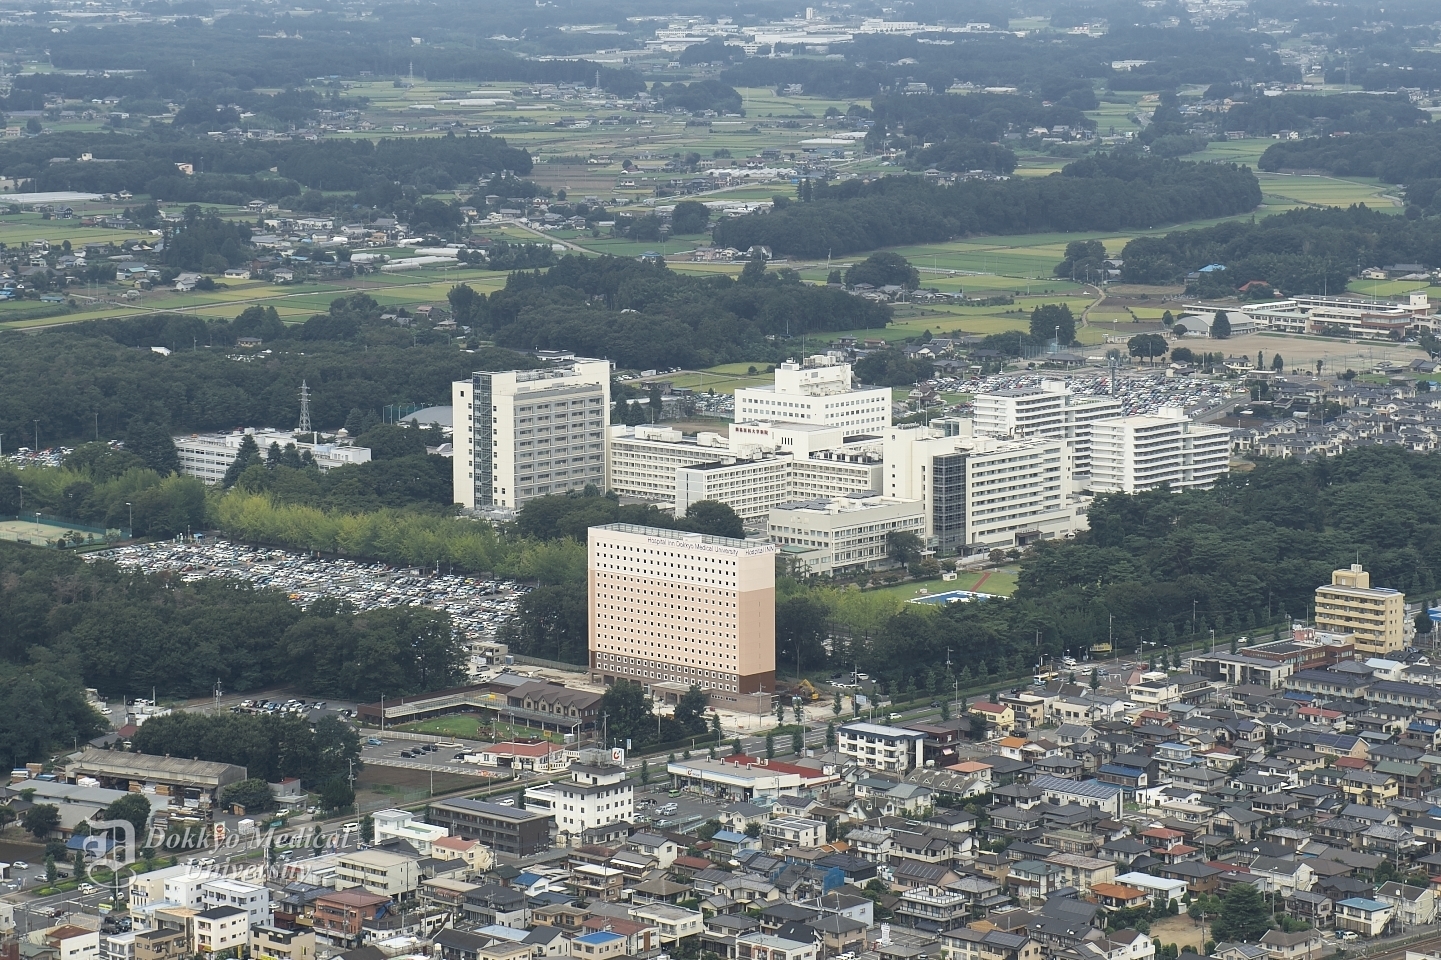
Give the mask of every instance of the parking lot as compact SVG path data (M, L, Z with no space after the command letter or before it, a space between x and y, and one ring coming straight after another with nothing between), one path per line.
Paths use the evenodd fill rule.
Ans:
M360 611L397 606L422 606L449 613L455 626L472 642L492 639L497 628L510 616L516 602L529 588L511 581L425 573L417 569L339 559L320 559L280 549L252 546L214 538L197 539L193 542L164 542L122 547L100 553L121 566L152 572L170 572L185 582L222 576L286 592L294 603L305 606L322 597L342 598Z
M1194 416L1226 404L1229 389L1226 384L1205 379L1182 377L1169 378L1161 373L1146 375L1121 375L1116 378L1115 397L1121 401L1124 415L1150 415L1167 406L1179 406ZM1043 381L1062 379L1075 395L1082 397L1102 397L1111 395L1110 376L1100 373L1083 373L1059 377L1053 373L1046 375L1028 374L1002 374L983 377L946 377L935 380L940 391L971 394L1039 387Z

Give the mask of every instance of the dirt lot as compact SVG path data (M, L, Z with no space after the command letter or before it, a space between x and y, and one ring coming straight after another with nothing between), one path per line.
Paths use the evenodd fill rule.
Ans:
M1199 953L1203 945L1201 924L1182 913L1179 915L1152 922L1150 936L1165 945L1173 943L1182 948L1192 948Z
M356 779L355 787L359 804L363 812L395 805L417 803L430 797L431 775L428 771L376 765L369 765ZM475 777L450 774L437 771L433 776L434 794L438 795L469 788L479 791L487 787L487 783Z

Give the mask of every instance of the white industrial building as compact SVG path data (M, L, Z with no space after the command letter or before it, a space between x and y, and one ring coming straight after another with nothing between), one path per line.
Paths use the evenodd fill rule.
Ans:
M550 814L554 820L560 841L572 845L623 841L629 836L629 825L634 813L634 790L623 766L573 762L570 767L570 779L532 786L525 791L526 810Z
M922 501L898 499L868 492L806 501L784 503L770 510L767 531L769 539L780 547L782 553L807 573L822 574L853 572L873 568L888 562L890 534L906 531L923 537L925 522Z
M1229 428L1192 422L1180 409L1164 408L1158 415L1125 417L1097 421L1091 425L1092 455L1091 490L1095 492L1115 492L1134 493L1157 488L1165 484L1177 491L1193 488L1209 488L1229 470L1231 432Z
M474 373L470 379L453 383L454 433L453 485L455 502L467 508L518 508L535 497L581 490L591 485L601 490L608 489L608 438L610 391L610 363L606 360L577 360L545 369Z
M1183 312L1203 322L1208 333L1211 318L1218 309L1227 309L1233 335L1258 329L1300 334L1334 334L1348 337L1394 339L1426 332L1434 332L1441 324L1441 318L1432 311L1427 292L1423 290L1410 293L1404 301L1352 297L1300 295L1278 300L1245 305L1238 308L1220 308L1201 303L1186 306ZM1189 316L1183 316L1179 322L1185 322L1189 332L1195 332ZM1237 312L1245 319L1238 328Z
M340 442L324 443L298 441L294 433L269 429L248 429L225 434L196 434L173 437L179 459L181 474L196 477L208 483L220 482L238 455L242 444L247 436L254 440L262 457L267 455L273 443L282 449L293 444L299 453L308 451L322 473L347 465L370 462L371 449Z
M816 355L799 362L786 362L775 368L773 386L741 388L735 392L735 421L787 421L842 428L848 436L866 433L878 433L890 424L891 390L881 387L854 388L851 365L829 355Z

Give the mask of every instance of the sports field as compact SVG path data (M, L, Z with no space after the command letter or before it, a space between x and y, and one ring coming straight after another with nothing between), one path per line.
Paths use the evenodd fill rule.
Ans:
M0 520L0 540L39 545L55 545L57 541L63 537L68 543L90 540L103 540L104 536L92 532L52 523L38 523L33 520L14 519L12 520Z

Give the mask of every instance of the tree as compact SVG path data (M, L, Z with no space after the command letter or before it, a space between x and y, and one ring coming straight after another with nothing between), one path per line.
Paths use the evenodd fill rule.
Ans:
M784 701L779 697L777 697L775 710L777 722L778 725L784 724L785 718L785 708Z
M45 859L45 868L47 883L52 888L56 886L59 880L59 871L56 859L53 855L47 855Z
M759 822L752 821L746 824L744 831L745 836L752 839L760 837L762 828Z
M320 806L325 809L335 811L351 805L355 802L355 795L354 791L346 780L338 776L325 782L321 787L319 794Z
M1216 339L1228 339L1231 335L1231 326L1226 311L1222 310L1216 310L1210 330L1210 337Z
M274 800L270 787L264 778L252 777L229 785L221 793L221 803L226 806L239 806L244 808L247 814L266 811L272 807Z
M672 231L678 235L684 235L704 233L708 225L710 212L704 203L692 200L684 200L677 203L672 213Z
M1284 371L1285 366L1283 358L1279 353L1275 353L1271 363L1271 369L1275 372L1280 373Z
M643 759L640 768L640 778L643 786L649 785L651 775L648 760Z
M1272 927L1271 915L1262 896L1255 886L1248 884L1237 884L1228 891L1223 899L1220 912L1212 928L1213 934L1217 940L1228 941L1256 942Z
M775 735L773 730L767 733L765 739L765 755L767 759L774 759L775 755Z
M707 721L705 715L708 697L698 685L692 684L684 695L680 697L674 712L673 719L683 727L688 734L697 735L707 732Z
M1031 335L1035 340L1046 342L1058 337L1060 346L1067 346L1075 340L1075 320L1068 305L1064 304L1048 304L1035 307L1031 315L1029 328Z
M43 840L60 825L60 816L57 806L50 804L37 804L26 811L21 821L22 827L39 841Z
M1098 668L1093 667L1090 676L1089 685L1092 690L1098 690L1100 686L1100 677Z
M123 820L129 822L134 828L134 838L137 843L146 837L150 819L151 805L144 795L137 793L131 793L114 801L105 810L104 819L115 820Z
M834 716L839 716L843 709L843 700L841 692L837 690L834 695L832 706L832 711Z
M949 721L951 717L951 708L949 700L942 699L940 706L940 714L943 722Z
M375 837L375 824L373 816L367 814L360 822L360 836L363 841L369 843L373 842Z
M802 729L797 729L792 732L792 753L800 757L804 752L804 733Z
M827 721L825 737L825 746L829 749L833 749L836 744L836 727L834 721Z
M144 421L137 417L131 420L124 439L126 451L137 456L151 469L164 476L179 472L180 464L177 450L169 431L162 425Z
M919 272L903 257L891 251L881 251L872 254L864 260L854 265L845 272L845 285L852 287L866 283L872 287L898 286L908 290L914 290L919 284Z
M893 530L886 535L887 551L890 558L901 564L907 564L919 556L923 547L923 543L918 535L912 531L904 530Z
M1152 362L1166 355L1169 345L1165 338L1158 334L1140 334L1130 338L1127 343L1128 351L1131 356L1144 358L1147 362Z
M685 516L686 522L683 528L708 535L736 539L743 539L745 535L742 520L731 506L722 502L713 500L702 500L693 503L688 507Z
M656 721L650 702L639 684L626 680L619 680L607 689L601 701L601 711L607 718L607 725L610 736L615 740L622 742L628 739L638 743L654 736Z
M227 469L222 481L223 486L227 488L234 486L241 475L252 465L264 463L257 444L251 434L246 434L242 439L235 459Z

